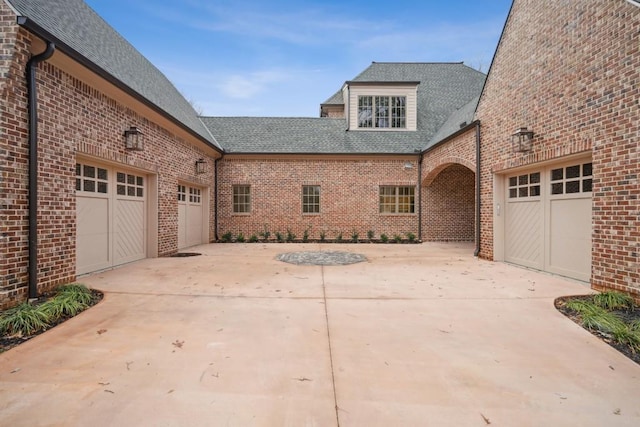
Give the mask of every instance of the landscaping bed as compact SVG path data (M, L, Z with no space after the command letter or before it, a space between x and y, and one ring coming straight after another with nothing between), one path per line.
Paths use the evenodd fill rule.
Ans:
M44 295L31 303L25 302L13 308L0 312L0 354L36 336L77 315L102 300L103 294L96 290L91 290L80 284L72 284L59 287L53 292Z
M636 305L630 296L617 292L603 292L602 294L562 297L555 300L555 307L569 318L589 331L594 335L618 350L636 363L640 364L640 307Z

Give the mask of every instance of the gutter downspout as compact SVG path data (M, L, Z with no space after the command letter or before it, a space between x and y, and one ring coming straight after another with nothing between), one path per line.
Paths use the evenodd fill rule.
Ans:
M422 189L422 184L421 186L422 178L422 164L423 160L424 152L421 152L418 159L418 183L417 187L418 193L418 240L421 241L422 239L422 193L421 195Z
M223 158L222 157L214 159L214 196L215 200L214 207L214 240L218 242L218 166L218 162Z
M38 134L37 101L36 69L38 64L50 58L53 54L55 50L55 44L51 42L47 42L47 46L45 51L37 55L30 58L26 66L27 79L29 135L28 139L29 143L29 231L29 254L28 283L28 295L29 299L34 299L38 297L37 285L38 281L38 231L37 224L38 202Z
M480 252L480 235L481 237L480 229L481 211L480 207L481 197L480 185L481 181L481 149L480 145L481 141L480 130L480 122L479 119L476 123L476 187L475 228L475 235L476 247L474 253L474 257L478 257Z

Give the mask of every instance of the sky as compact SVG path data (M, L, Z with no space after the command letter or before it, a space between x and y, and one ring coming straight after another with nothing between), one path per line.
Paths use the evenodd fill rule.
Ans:
M277 0L268 1L245 0L85 0L89 5L169 78L176 87L194 106L204 116L249 116L318 117L321 104L373 62L461 62L487 73L512 0L421 0L411 1L309 0L305 1Z

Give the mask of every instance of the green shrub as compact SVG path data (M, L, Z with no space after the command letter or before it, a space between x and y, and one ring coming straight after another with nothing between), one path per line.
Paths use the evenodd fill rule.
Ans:
M596 330L607 333L610 333L617 329L624 327L624 323L620 317L613 313L596 306L596 310L588 311L581 314L582 325L589 330Z
M72 317L85 310L90 305L76 299L76 295L72 294L66 294L62 293L45 302L39 307L47 316L55 321L65 316Z
M593 300L595 304L605 309L610 310L632 310L634 307L634 301L632 297L626 294L620 292L612 291L607 291L593 296Z
M279 244L280 243L284 242L284 238L283 234L277 231L275 233L276 240Z
M0 316L0 333L8 335L19 335L23 336L30 335L40 332L48 328L52 320L39 306L35 306L26 302L7 310Z
M291 229L287 229L286 240L288 242L293 242L295 239L296 235L293 233L292 233Z
M406 235L407 238L410 243L414 243L416 239L416 235L415 234L411 232L407 232Z
M319 234L320 240L320 242L325 242L326 240L326 232L325 230L321 230Z
M271 234L266 225L264 227L264 231L259 233L260 236L265 242L268 241L271 235Z
M612 337L618 344L627 346L631 349L633 353L640 351L640 330L635 329L627 325L623 324L616 327L610 332Z
M75 283L71 284L60 286L57 291L57 295L62 295L70 297L79 302L88 306L92 303L94 297L90 289L89 289L84 285Z
M258 236L256 234L252 234L249 238L248 240L250 243L254 243L258 242Z
M306 228L303 233L302 241L305 243L309 241L309 234L312 227L310 226Z
M375 235L373 230L368 230L367 233L367 237L369 241L373 240L373 239Z
M570 310L579 314L582 314L588 312L592 312L598 310L598 307L590 301L582 299L572 299L574 300L567 301L565 305Z
M232 232L226 232L220 237L221 242L227 243L232 241Z
M358 239L359 235L357 231L355 230L354 229L351 235L351 242L354 243L358 243Z
M380 239L382 243L387 243L389 241L389 237L385 234L383 232L380 236Z
M343 236L342 232L339 232L336 236L336 241L337 243L341 243L343 240Z
M400 235L396 234L395 234L393 238L393 239L396 243L400 243L402 241L402 237Z
M243 233L241 231L236 237L236 241L241 243L244 242L245 242L245 237Z

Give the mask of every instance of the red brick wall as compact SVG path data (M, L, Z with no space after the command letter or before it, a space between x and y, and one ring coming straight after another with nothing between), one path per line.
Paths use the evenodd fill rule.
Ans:
M475 177L476 139L475 126L446 142L436 146L425 153L422 166L423 176L423 198L422 239L428 241L475 241Z
M482 123L482 147L481 188L482 196L481 257L493 259L493 228L492 221L494 202L492 195L494 175L510 168L546 161L577 153L591 153L594 173L593 202L593 223L592 286L597 289L610 288L640 293L639 253L640 249L639 186L640 162L639 153L640 131L640 9L622 0L569 0L561 2L553 0L515 0L502 40L498 48L477 113ZM519 126L526 126L535 132L534 150L527 154L512 154L509 145L509 135Z
M466 167L459 164L451 164L439 173L430 185L424 188L423 203L425 207L423 211L423 241L475 241L475 174Z
M210 238L213 239L213 209L215 201L213 190L214 161L192 145L194 141L184 141L167 130L47 62L40 64L37 72L38 86L39 150L39 208L38 213L39 235L39 269L38 286L41 291L75 279L75 170L76 154L88 155L97 159L124 164L157 176L159 218L158 253L162 255L177 251L177 203L176 190L178 179L210 187ZM0 117L3 136L0 141L2 200L0 211L2 218L2 234L0 242L0 308L25 297L28 277L28 158L27 109L25 69L29 55L30 35L21 28L17 33L16 48L9 66L0 63L1 68L10 71L2 76L2 113ZM145 134L146 148L144 152L127 152L124 148L123 130L136 125ZM195 175L195 161L202 157L209 161L208 174ZM15 29L10 27L2 27L8 41ZM3 26L8 12L2 10Z
M247 237L263 231L266 225L273 239L276 231L285 234L288 228L301 240L305 229L311 226L309 238L318 239L321 231L325 231L327 239L335 239L338 233L342 233L343 239L349 240L354 230L365 240L368 230L373 230L377 239L382 232L392 238L396 233L406 239L405 233L410 232L417 235L418 224L417 205L415 214L390 215L379 213L379 185L417 186L417 164L414 160L412 169L404 169L405 160L384 160L376 158L365 160L329 160L292 158L286 159L238 159L227 156L219 164L219 236L230 231L235 237L240 231ZM232 193L234 184L251 184L252 210L251 215L239 215L232 212ZM321 185L321 215L302 214L302 185Z

